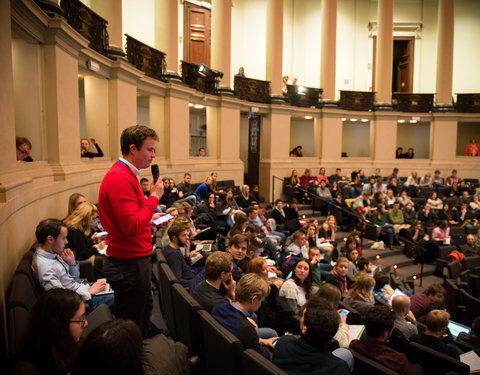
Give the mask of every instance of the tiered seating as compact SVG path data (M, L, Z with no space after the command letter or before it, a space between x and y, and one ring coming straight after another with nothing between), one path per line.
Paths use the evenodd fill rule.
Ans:
M353 375L362 375L366 374L379 375L398 375L399 373L365 356L357 351L350 349L351 352L354 358L354 362Z
M263 357L259 353L244 352L242 343L211 316L207 311L203 310L200 306L177 281L167 264L161 250L157 248L158 269L160 285L160 305L169 330L174 338L189 347L189 356L200 356L200 370L202 374L222 375L227 374L284 374L281 370Z
M462 375L463 374L469 374L470 370L469 366L449 356L412 341L408 345L408 350L405 354L411 363L417 363L423 366L426 375L434 375L443 374L451 372Z

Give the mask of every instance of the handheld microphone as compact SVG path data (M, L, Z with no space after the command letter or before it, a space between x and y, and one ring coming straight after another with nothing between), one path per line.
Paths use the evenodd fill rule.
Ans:
M155 184L159 177L159 168L157 164L152 164L151 167L151 171L153 178L153 183Z

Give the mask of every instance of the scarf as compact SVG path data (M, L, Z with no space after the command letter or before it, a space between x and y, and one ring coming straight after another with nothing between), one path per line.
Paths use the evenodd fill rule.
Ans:
M340 289L342 297L346 297L345 296L347 292L347 283L346 276L341 276L341 275L337 273L337 271L334 267L330 273L330 274L335 277L335 278L338 282Z

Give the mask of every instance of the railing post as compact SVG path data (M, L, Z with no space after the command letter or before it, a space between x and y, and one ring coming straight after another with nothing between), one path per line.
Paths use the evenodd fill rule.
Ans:
M274 203L274 199L275 187L275 176L272 175L272 204Z

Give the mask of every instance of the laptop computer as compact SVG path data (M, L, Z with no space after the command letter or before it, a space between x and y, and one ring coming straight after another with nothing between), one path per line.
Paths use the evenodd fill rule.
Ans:
M464 332L468 334L470 332L470 328L466 326L456 322L450 320L448 324L448 328L450 331L452 335L452 336L456 338L461 332Z
M401 295L407 295L401 291L401 290L398 289L398 288L394 290L394 294L393 292L389 299L391 302L396 296Z

